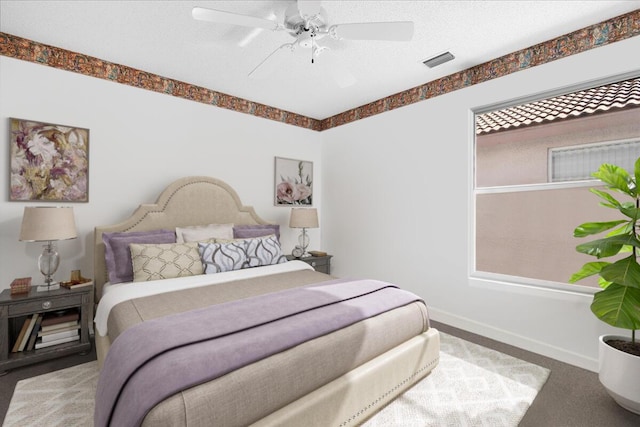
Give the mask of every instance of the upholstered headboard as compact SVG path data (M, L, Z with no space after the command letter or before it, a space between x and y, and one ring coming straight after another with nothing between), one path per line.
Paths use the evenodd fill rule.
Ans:
M155 204L143 204L138 207L129 218L118 224L112 225L95 227L94 238L94 273L96 302L101 298L103 285L107 280L107 272L105 262L105 247L102 237L103 232L118 232L141 231L160 229L173 229L181 226L230 223L239 224L268 224L268 222L259 217L251 206L243 206L236 192L228 184L215 178L200 176L182 178L169 185L159 196Z

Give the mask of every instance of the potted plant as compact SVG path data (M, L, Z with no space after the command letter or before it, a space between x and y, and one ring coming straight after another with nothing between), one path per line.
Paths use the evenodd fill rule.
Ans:
M604 335L599 338L599 379L613 398L623 407L640 415L640 339L636 337L636 330L640 329L640 265L637 260L640 253L640 158L636 160L633 175L629 174L625 169L611 164L603 164L592 176L599 179L610 189L628 196L631 200L620 202L608 192L593 188L589 190L601 198L601 206L618 210L622 219L604 222L591 222L582 224L574 230L574 237L585 237L609 231L605 237L578 245L576 251L601 259L619 255L614 262L597 261L587 263L569 279L570 283L595 275L599 275L599 285L603 289L595 294L591 307L592 312L601 320L615 327L631 330L631 337Z

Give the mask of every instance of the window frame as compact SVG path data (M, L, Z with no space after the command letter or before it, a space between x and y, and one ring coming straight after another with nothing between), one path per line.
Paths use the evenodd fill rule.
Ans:
M577 284L572 284L483 271L476 269L476 218L477 208L476 203L477 195L498 193L562 189L569 188L589 187L601 184L599 180L595 179L572 181L551 182L534 184L483 187L477 188L476 183L476 149L477 145L476 120L477 115L578 91L626 80L640 77L640 70L619 74L566 86L547 91L477 107L469 110L470 147L469 154L469 161L471 172L469 176L469 249L468 276L470 285L490 289L509 290L513 292L534 295L554 293L558 298L590 297L601 289Z

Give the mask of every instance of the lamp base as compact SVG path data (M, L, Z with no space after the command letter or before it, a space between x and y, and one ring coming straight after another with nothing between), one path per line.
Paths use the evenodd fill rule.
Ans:
M49 285L46 284L37 286L37 287L36 291L39 292L50 291L60 289L60 287L59 283L55 282L54 282Z

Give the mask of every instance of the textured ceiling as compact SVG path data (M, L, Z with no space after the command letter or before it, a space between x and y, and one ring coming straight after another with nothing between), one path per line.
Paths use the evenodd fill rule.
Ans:
M311 64L309 50L300 49L276 64L274 74L259 80L247 78L249 72L279 46L294 40L287 33L264 30L257 35L249 28L192 20L191 9L197 6L281 20L290 1L44 1L0 0L0 31L182 81L318 119L322 119L524 48L640 8L640 1L322 1L329 24L410 20L415 22L414 38L409 42L321 40L330 50ZM457 58L432 70L423 65L421 61L445 51L451 51ZM356 78L356 83L342 89L331 76L343 68Z

